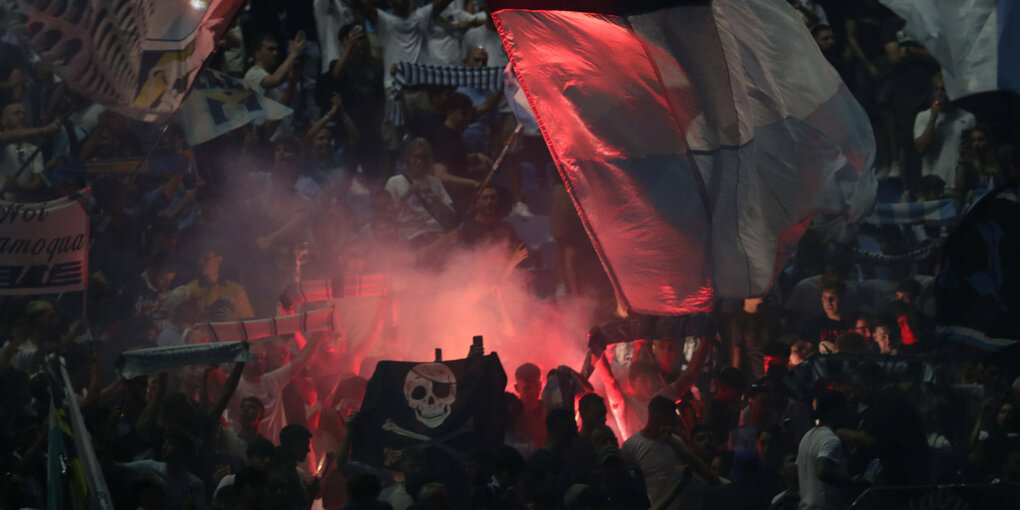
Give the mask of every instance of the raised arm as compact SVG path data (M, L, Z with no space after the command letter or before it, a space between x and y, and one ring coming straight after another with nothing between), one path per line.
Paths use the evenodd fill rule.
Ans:
M331 108L318 120L309 128L305 136L304 140L306 144L311 144L317 134L327 125L329 121L337 116L342 110L342 102L338 93L334 93L331 102Z
M284 379L289 381L294 375L298 373L310 362L313 355L318 349L324 334L323 332L316 332L291 362L278 370L285 370ZM300 333L295 333L295 335L300 335Z
M598 360L595 364L595 370L603 380L603 385L606 392L606 399L608 403L619 430L626 436L637 431L628 430L625 418L626 406L626 401L621 387L613 375L608 362L604 356L599 356Z
M433 19L438 18L441 12L448 6L452 3L452 0L432 0L432 10L431 15Z
M245 366L245 362L237 362L234 366L223 387L222 392L219 398L209 410L208 416L214 418L223 413L232 397L238 385Z
M690 362L687 367L674 382L662 388L658 393L671 399L677 401L686 393L702 371L708 356L714 343L712 339L708 337L702 337L699 344L692 357Z
M370 21L373 25L377 22L378 16L378 10L371 4L369 0L355 0L352 4L355 9L365 18Z
M687 462L698 476L710 484L715 485L719 484L719 478L712 472L710 468L704 461L685 446L678 436L674 435L668 428L662 432L667 435L667 440L671 448L677 456Z

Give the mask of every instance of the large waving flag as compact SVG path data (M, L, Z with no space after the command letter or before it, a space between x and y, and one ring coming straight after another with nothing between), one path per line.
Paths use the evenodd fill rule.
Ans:
M292 114L293 110L246 87L242 81L216 71L205 69L199 74L192 92L184 102L179 112L187 143L192 146L208 141L245 125L257 119L279 120Z
M18 0L19 7L27 19L24 25L15 27L42 58L53 62L55 72L77 92L124 115L144 121L155 121L172 114L182 102L196 75L244 2L240 0L100 0L57 2L45 0Z
M495 2L495 20L512 63L576 209L622 301L630 310L657 315L673 315L709 310L714 297L745 297L766 293L815 213L833 213L853 221L870 210L874 196L873 158L875 141L866 115L817 48L798 14L783 0L716 0L708 2L582 2ZM532 6L567 10L521 10Z
M951 100L977 93L998 90L1011 90L1020 94L1020 63L1017 56L1020 51L1020 2L1011 0L879 0L906 21L904 32L929 50L941 65L947 94Z

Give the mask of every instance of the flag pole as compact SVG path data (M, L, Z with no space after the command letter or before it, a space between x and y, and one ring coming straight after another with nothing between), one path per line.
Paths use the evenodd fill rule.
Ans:
M37 145L35 150L26 160L14 175L11 180L15 182L28 167L31 163L39 154L42 148L42 144ZM72 106L66 112L74 112L77 108L81 106L84 96L79 95ZM69 116L69 113L63 116L58 115L56 119L62 119L61 128L65 127L62 122L67 120Z
M496 160L493 163L488 173L485 178L477 189L470 203L464 216L464 221L468 220L474 212L476 203L483 191L491 182L496 172L499 168L503 160L508 153L510 148L515 142L518 136L521 132L523 128L522 124L518 123L518 125L508 138Z
M145 155L133 171L124 189L116 201L108 214L104 215L104 219L97 231L97 237L103 234L111 221L113 212L117 211L121 206L137 176L140 172L142 167L153 153L155 148L167 130L172 120L188 97L194 89L194 84L195 80L193 80L181 101L173 111L169 113L155 140ZM221 39L217 43L217 48L207 54L203 60L200 67L195 71L195 78L205 69L211 59L212 55L219 49L218 45L222 43L222 34L226 34L226 29L221 35ZM237 9L227 24L227 31L233 25L240 13L241 9Z

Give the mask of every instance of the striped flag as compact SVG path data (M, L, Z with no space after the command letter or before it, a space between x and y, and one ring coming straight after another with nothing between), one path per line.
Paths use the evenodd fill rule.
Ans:
M67 508L104 510L113 508L112 499L98 460L93 449L91 435L86 427L63 359L50 356L47 360L47 370L50 380L51 395L47 458L47 510L61 510Z
M1015 0L879 0L906 21L904 32L926 48L941 65L947 94L952 100L986 91L1009 90L1020 93L1020 63L1017 56L1020 51L1020 3Z
M53 2L38 0L17 0L21 15L10 19L24 19L24 23L13 26L12 31L26 38L43 59L52 62L54 71L77 92L126 116L149 122L167 118L180 106L197 74L213 51L244 2L240 0L103 0Z
M193 146L210 140L241 127L257 119L279 120L292 114L293 110L262 95L247 88L242 81L216 71L206 69L200 73L192 92L182 106L179 112L182 127L188 144Z
M513 1L493 2L496 25L555 162L582 221L623 304L632 311L660 315L675 315L709 310L715 297L747 297L766 293L815 214L830 213L854 222L870 210L874 199L874 137L866 114L822 55L797 12L784 0L685 2L664 9L662 1L629 2Z

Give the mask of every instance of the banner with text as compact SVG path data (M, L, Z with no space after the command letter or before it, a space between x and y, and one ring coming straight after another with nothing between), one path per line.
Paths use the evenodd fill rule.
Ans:
M22 295L45 294L84 290L87 282L87 271L89 239L89 218L81 202L74 197L46 202L36 203L20 203L0 201L0 289L0 295Z

